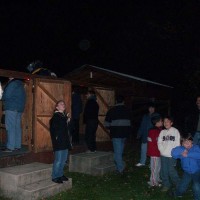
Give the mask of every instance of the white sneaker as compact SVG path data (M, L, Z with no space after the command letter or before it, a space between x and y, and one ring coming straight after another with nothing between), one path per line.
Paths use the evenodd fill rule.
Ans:
M147 183L150 187L153 187L154 185L153 186L149 180Z
M135 166L139 167L144 166L146 165L139 163L138 162Z

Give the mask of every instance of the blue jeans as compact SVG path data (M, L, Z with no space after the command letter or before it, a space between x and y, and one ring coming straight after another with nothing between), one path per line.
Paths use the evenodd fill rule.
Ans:
M193 144L195 144L200 145L200 132L195 132L195 134L193 138Z
M63 176L64 174L64 169L65 163L67 160L68 153L68 149L64 150L62 150L56 151L54 153L54 160L52 172L52 179L58 178Z
M195 174L190 174L186 172L184 172L183 176L179 185L176 191L176 196L182 196L183 193L186 192L187 189L191 181L193 182L192 188L193 190L194 199L196 200L200 200L200 172L194 173Z
M22 133L21 124L21 120L22 114L21 112L6 110L5 113L5 124L7 132L7 145L6 145L8 149L14 150L16 148L21 148Z
M116 170L120 172L124 172L123 171L125 167L125 164L123 160L123 156L124 146L126 138L112 138L113 147L114 151L114 159L116 167Z
M173 183L173 184L177 186L178 185L180 180L176 170L175 168L176 164L176 160L171 157L167 157L161 156L161 169L162 185L165 187L170 188L171 184L170 183L170 178Z
M142 143L141 146L141 152L140 163L145 165L147 156L146 153L147 155L147 143Z

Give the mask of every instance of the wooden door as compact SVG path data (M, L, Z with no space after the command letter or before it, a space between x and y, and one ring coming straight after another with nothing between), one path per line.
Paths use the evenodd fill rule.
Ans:
M34 152L42 152L52 150L52 146L51 141L49 130L49 121L53 114L56 102L60 100L64 100L66 104L66 110L71 113L71 83L68 81L61 80L55 79L41 79L37 78L36 80L35 78L34 89L34 107L33 128Z
M109 141L110 139L110 137L105 127L104 126L104 122L107 111L113 106L114 106L115 102L115 92L113 89L107 88L101 88L95 87L96 97L97 95L97 101L99 105L99 125L97 130L96 139L98 141Z
M24 85L26 93L26 102L24 111L22 115L22 144L28 146L28 148L31 152L32 148L32 143L31 145L32 139L32 125L33 107L33 80L31 79L29 80L25 80L25 85Z

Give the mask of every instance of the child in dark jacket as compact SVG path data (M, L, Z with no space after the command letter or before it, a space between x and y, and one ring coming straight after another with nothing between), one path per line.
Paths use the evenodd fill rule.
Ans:
M162 186L159 184L160 180L160 173L161 165L160 156L160 152L158 149L157 140L160 133L162 129L163 125L163 121L160 115L152 117L151 121L154 126L154 128L150 129L148 133L148 135L147 142L148 140L147 147L147 154L150 158L150 162L151 170L150 181L147 183L151 186Z
M68 154L68 150L71 149L71 145L70 141L69 132L70 128L69 127L69 123L70 119L67 115L65 111L66 106L65 105L64 101L60 100L61 101L58 101L56 105L56 109L50 121L50 131L52 143L54 154L54 160L52 172L52 181L56 183L63 183L63 181L68 181L68 178L64 176L64 169L65 163L67 159Z
M174 193L174 197L175 196L181 197L183 194L187 189L191 181L193 182L192 188L193 188L194 199L196 200L200 200L200 146L198 145L193 145L193 139L191 135L187 134L186 136L182 138L182 146L180 146L173 148L171 153L173 158L182 160L181 161L181 165L184 172L184 173L181 180L179 185Z

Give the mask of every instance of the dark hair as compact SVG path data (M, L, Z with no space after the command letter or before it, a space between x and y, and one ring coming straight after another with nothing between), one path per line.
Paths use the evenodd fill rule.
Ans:
M122 103L124 100L124 96L120 95L117 95L116 98L116 102L118 103Z
M155 126L157 122L158 122L163 118L159 115L155 115L157 116L153 116L151 119L152 124Z
M95 91L93 90L88 90L89 95L90 94L95 95Z
M192 137L191 133L186 133L188 134L184 134L181 138L181 143L182 143L187 140L193 141L193 137Z
M148 106L149 109L151 107L155 108L155 103L153 102L149 102L147 106Z
M172 122L174 122L174 118L172 116L166 115L166 117L165 115L163 119L167 119L171 121Z

